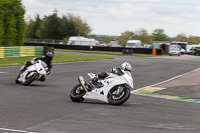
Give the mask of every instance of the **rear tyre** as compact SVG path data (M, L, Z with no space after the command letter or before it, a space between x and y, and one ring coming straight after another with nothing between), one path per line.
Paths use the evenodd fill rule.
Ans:
M129 89L125 87L124 89L120 94L116 95L116 92L118 88L117 87L113 87L115 88L111 89L109 93L111 94L108 96L108 98L109 104L114 105L120 105L124 103L129 99L130 95L130 89Z
M84 101L84 100L83 96L87 93L86 92L79 83L78 85L75 86L70 93L70 97L73 102L80 102Z

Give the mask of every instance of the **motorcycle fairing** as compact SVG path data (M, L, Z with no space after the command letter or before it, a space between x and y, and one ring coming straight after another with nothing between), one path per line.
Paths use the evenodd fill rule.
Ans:
M33 75L35 73L39 73L40 75L40 77L37 78L40 78L41 76L41 75L45 75L46 77L46 74L47 68L42 67L46 65L42 64L42 61L40 60L38 60L38 62L26 68L28 69L26 70L21 74L19 79L17 80L23 83L25 82L25 78L30 71L31 73L29 74Z
M133 88L133 80L128 81L127 79L126 81L126 76L131 76L126 74L128 73L123 74L125 75L120 76L110 73L108 77L107 76L104 80L100 80L97 82L101 82L103 85L104 86L100 88L96 88L91 91L92 92L88 92L82 97L85 99L94 99L104 101L108 103L108 101L107 97L110 90L111 89L116 86L118 85L122 85L123 84L127 86L129 88ZM91 80L96 74L90 73L87 74L90 76Z

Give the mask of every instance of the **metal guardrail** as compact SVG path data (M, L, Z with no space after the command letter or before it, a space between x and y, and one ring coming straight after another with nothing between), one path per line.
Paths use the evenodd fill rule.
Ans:
M97 51L102 51L117 52L122 52L124 48L125 49L129 49L133 50L133 53L149 54L152 54L152 49L150 48L132 48L116 47L111 47L95 46L91 47L89 46L73 45L64 45L50 44L46 43L48 44L42 43L31 43L25 42L24 45L27 46L40 46L53 47L57 49L66 49L79 50L83 50L92 51L90 50ZM158 55L162 55L162 50L160 49L156 49L156 54Z
M27 57L31 56L29 57L36 56L42 56L43 54L43 46L17 46L19 47L15 46L17 47L0 47L0 59L3 58L19 57Z
M45 43L52 44L67 44L67 41L62 40L58 40L46 39L34 39L26 38L25 37L24 42L35 43L43 43L47 44Z

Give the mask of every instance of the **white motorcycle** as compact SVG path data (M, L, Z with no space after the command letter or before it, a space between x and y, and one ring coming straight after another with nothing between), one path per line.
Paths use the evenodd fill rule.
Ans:
M98 80L95 84L92 80L89 81L85 81L81 75L78 79L79 83L79 84L74 87L71 92L70 95L71 100L75 102L81 102L85 100L99 100L108 103L112 105L120 105L126 102L129 98L131 93L130 94L130 89L133 89L134 87L133 83L133 79L130 72L128 71L119 70L121 71L117 74L109 73L109 76L102 80ZM96 76L96 74L90 73L88 73L88 76L92 79Z
M46 63L40 60L37 61L32 65L28 67L27 68L24 72L20 73L22 72L20 72L15 81L16 83L20 84L20 83L24 85L28 85L32 83L33 81L38 80L36 81L41 80L42 82L41 78L44 77L46 77L48 68ZM24 67L23 65L22 67Z

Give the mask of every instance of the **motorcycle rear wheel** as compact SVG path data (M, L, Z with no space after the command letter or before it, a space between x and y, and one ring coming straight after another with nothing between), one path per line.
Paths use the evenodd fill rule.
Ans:
M84 101L83 95L84 96L86 92L85 90L80 88L82 86L79 84L77 85L72 89L70 93L70 97L73 102L80 102Z
M115 91L117 91L117 87L115 87L111 89L109 93L111 94L108 96L108 100L109 104L114 105L120 105L126 102L129 98L131 93L130 94L130 89L129 89L125 87L123 91L121 92L119 96L116 96Z

